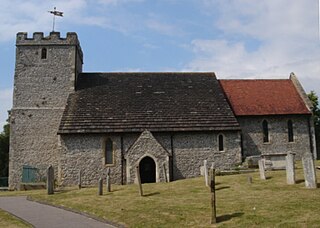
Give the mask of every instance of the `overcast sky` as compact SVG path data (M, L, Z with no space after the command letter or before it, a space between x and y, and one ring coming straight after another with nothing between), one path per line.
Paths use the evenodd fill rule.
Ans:
M307 92L314 90L320 95L320 50L319 27L319 0L155 0L35 0L1 0L0 17L0 127L4 124L7 117L7 111L12 107L12 93L15 57L15 37L17 32L28 32L31 38L33 32L43 32L47 35L52 29L52 16L47 11L52 10L55 5L59 11L64 11L64 17L56 19L56 29L64 37L67 32L77 32L79 37L84 54L84 70L88 72L97 71L103 72L114 71L211 71L215 72L218 78L288 78L291 72L295 73Z

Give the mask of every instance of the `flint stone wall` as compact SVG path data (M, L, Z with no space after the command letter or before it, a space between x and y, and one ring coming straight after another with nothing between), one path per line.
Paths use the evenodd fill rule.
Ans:
M273 154L282 153L286 153L289 151L296 154L296 159L301 159L302 155L311 151L310 145L309 130L308 124L310 116L301 116L294 115L292 116L266 116L244 117L237 117L239 123L242 130L243 149L243 153L244 157L255 155ZM269 142L263 144L263 137L262 124L263 120L267 120L269 129ZM287 121L292 119L293 125L294 142L288 142L288 130Z
M79 169L82 168L82 183L85 185L96 185L100 177L106 174L108 166L111 169L111 182L120 184L123 179L125 184L134 182L135 175L131 169L135 169L136 162L145 156L151 156L157 163L159 175L159 181L164 181L163 171L161 166L163 163L168 164L167 171L170 176L172 171L174 176L169 179L174 180L193 177L200 176L200 169L203 164L203 160L208 160L209 165L214 164L217 169L227 169L241 162L240 132L223 132L225 139L225 151L221 152L218 151L218 133L209 132L205 133L196 132L190 133L183 133L154 133L153 136L158 142L153 145L155 149L161 147L165 150L156 154L152 151L142 151L146 149L145 145L140 145L141 150L138 154L139 148L139 144L135 149L135 153L128 153L140 135L135 133L129 134L112 134L108 135L90 134L77 134L71 135L67 134L61 135L60 140L61 140L59 172L59 180L62 185L77 185L78 175ZM115 162L114 166L109 166L104 165L104 142L109 137L113 142ZM123 156L128 159L121 163L121 141L123 142ZM127 172L130 172L130 179L126 180L127 176ZM153 146L149 144L148 148L151 150ZM169 155L169 161L166 160Z
M30 165L45 170L49 165L53 165L56 170L58 163L58 137L57 133L61 118L69 93L74 91L74 87L76 75L82 71L82 52L76 34L69 33L66 38L60 38L60 33L52 33L47 37L43 37L43 33L34 33L33 38L28 38L26 33L17 33L16 62L14 80L14 85L13 106L11 111L10 126L9 179L9 188L13 189L17 188L22 176L22 165ZM47 58L41 59L41 52L42 48L47 48Z

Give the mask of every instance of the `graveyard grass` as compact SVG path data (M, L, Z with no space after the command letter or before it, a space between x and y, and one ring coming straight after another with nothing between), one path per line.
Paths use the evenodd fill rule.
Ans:
M53 195L47 195L45 190L18 192L1 192L0 195L28 195L33 199L83 212L100 218L130 227L211 227L210 222L211 211L210 206L210 189L205 186L204 177L176 181L169 183L143 184L144 197L139 196L138 185L130 185L124 186L112 185L112 192L107 194L105 183L103 196L98 196L98 187L77 189L71 188L58 191ZM317 189L305 189L303 171L298 163L299 167L296 171L297 185L287 185L285 171L266 171L267 180L259 180L259 172L245 174L216 177L217 216L217 227L318 227L320 223L320 183ZM248 176L252 176L252 184L248 183ZM320 170L317 170L318 184L320 175ZM0 212L0 220L4 218ZM320 166L320 160L316 164Z
M31 227L33 227L32 226L26 223L12 215L6 212L7 211L0 210L0 227L13 228Z

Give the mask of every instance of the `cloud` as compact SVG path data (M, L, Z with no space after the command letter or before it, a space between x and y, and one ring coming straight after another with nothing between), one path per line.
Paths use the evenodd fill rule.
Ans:
M221 33L219 38L205 39L195 39L190 42L189 49L193 52L194 56L193 60L186 64L187 71L215 71L220 78L253 78L288 77L291 72L295 72L306 89L306 90L317 89L319 94L320 54L320 48L318 34L318 6L315 0L312 5L309 1L280 1L276 0L264 1L234 0L226 1L207 0L202 1L204 14L214 8L218 16L213 22L213 28L218 28Z
M11 88L3 88L5 89L0 89L0 110L7 110L5 111L0 112L0 126L2 126L5 124L8 117L8 113L6 111L10 110L12 106L12 93L13 93Z

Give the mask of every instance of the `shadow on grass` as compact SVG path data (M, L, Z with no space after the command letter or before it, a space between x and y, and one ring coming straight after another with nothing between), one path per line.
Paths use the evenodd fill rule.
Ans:
M216 188L216 191L230 188L230 186L221 186L223 187Z
M155 192L153 193L143 194L144 197L147 197L160 194L160 192Z
M305 180L303 179L298 179L297 181L296 179L296 184L299 184L305 182Z
M243 215L245 214L241 212L235 212L237 213L228 214L220 216L217 217L217 222L222 222L230 220L233 218L242 216Z
M320 188L320 183L317 183L317 188Z
M267 176L266 179L268 180L273 178L271 176Z

